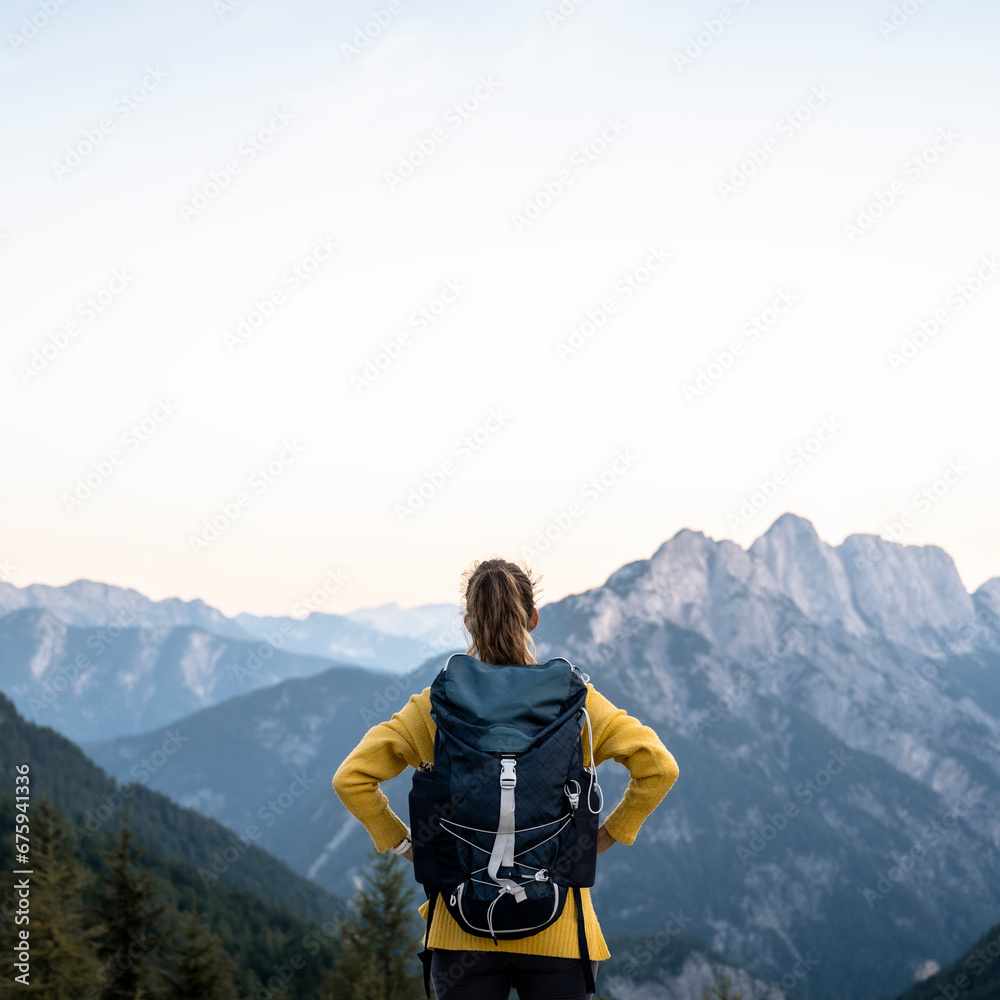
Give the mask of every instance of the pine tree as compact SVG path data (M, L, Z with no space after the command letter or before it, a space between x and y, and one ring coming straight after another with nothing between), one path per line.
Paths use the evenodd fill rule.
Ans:
M335 968L326 976L321 994L324 1000L410 1000L423 995L422 976L416 969L415 957L419 944L419 924L414 915L414 891L408 880L409 873L393 853L375 856L352 900L355 915L343 923L341 931L341 957Z
M87 919L82 896L89 886L91 877L76 855L74 838L64 818L47 797L38 802L32 826L32 840L35 848L31 862L34 873L32 891L32 923L35 929L32 936L33 993L48 1000L68 1000L79 995L92 984L98 968L94 939L99 929L86 926Z
M137 870L137 861L142 852L132 844L133 835L127 809L119 836L113 851L100 852L108 864L108 872L101 877L95 910L102 923L103 937L100 943L99 956L103 961L102 976L104 984L100 1000L147 1000L152 994L152 958L165 936L159 921L167 907L154 903L155 891L151 870Z
M742 1000L742 994L730 995L729 991L730 985L728 976L723 976L721 981L712 986L711 993L704 991L702 1000Z
M71 1000L84 995L95 979L98 969L94 938L97 930L87 927L83 896L91 876L77 856L71 829L57 807L46 797L31 806L31 858L28 866L31 870L30 983L28 989L10 982L11 989L0 991L0 995L19 995L24 992L44 1000Z
M173 972L163 974L167 984L163 1000L233 1000L235 993L232 978L233 965L229 957L222 949L217 938L209 929L197 912L193 889L191 911L181 928L181 941L173 960Z

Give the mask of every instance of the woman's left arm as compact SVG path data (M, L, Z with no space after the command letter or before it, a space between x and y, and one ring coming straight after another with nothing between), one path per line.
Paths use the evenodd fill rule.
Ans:
M344 805L365 827L380 853L400 843L406 834L407 826L392 810L378 784L399 775L407 766L418 767L421 762L433 760L434 729L430 716L429 687L411 697L406 705L389 720L372 727L338 768L333 778L333 788Z

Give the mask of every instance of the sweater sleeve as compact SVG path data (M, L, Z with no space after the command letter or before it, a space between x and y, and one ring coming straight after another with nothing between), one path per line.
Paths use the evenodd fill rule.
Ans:
M610 759L624 765L630 773L630 781L622 799L606 818L604 824L608 832L620 843L631 845L644 821L670 789L678 777L679 769L675 759L652 729L614 705L589 684L587 708L594 727L594 757L597 763Z
M333 788L346 808L365 826L379 852L383 852L399 843L407 833L407 826L392 810L378 784L399 775L407 766L418 767L422 760L433 760L434 733L430 719L429 687L419 694L412 695L406 704L387 721L372 727L338 768L332 780Z

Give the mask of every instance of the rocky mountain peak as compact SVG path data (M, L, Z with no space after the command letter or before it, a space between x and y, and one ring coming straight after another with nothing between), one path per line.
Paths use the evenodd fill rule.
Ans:
M974 618L974 605L949 554L936 545L905 545L868 534L853 534L844 539L837 552L850 585L854 605L869 624L892 642L925 652L938 652Z
M791 513L783 513L748 549L750 556L765 566L781 592L788 596L812 620L825 627L840 625L851 634L860 636L866 633L867 627L854 605L849 580L836 549L821 540L814 526L809 520Z

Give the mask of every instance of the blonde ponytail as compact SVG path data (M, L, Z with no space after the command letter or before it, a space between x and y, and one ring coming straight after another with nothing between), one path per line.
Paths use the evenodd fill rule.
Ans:
M501 665L536 664L536 650L529 631L535 604L535 583L526 569L501 558L475 562L463 577L464 624L471 638L468 653L487 663Z

